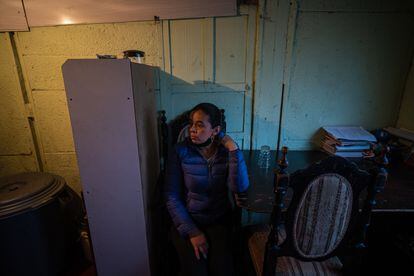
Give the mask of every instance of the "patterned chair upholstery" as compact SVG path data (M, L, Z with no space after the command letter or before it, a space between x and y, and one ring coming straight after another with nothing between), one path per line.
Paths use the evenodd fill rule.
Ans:
M251 233L248 243L250 253L257 275L340 275L343 269L343 265L337 255L348 253L365 247L365 232L369 223L369 219L377 184L385 183L386 173L370 172L359 170L356 165L340 157L333 156L291 175L286 174L286 162L279 162L281 167L275 178L275 187L276 199L271 218L271 222L267 225L254 226L250 229ZM286 219L284 224L282 216L284 197L288 185L293 191L293 197L286 214ZM361 213L359 203L360 192L366 188L368 192ZM285 159L287 150L285 150L283 159Z
M343 265L337 257L333 257L327 260L319 262L305 262L292 257L281 256L277 258L276 275L333 275L340 274ZM252 260L254 261L254 264L257 275L263 275L263 264L265 249L265 245L271 228L267 225L262 225L259 227L256 226L253 234L249 240L249 248ZM286 234L283 230L279 232L279 238L282 242L286 238Z

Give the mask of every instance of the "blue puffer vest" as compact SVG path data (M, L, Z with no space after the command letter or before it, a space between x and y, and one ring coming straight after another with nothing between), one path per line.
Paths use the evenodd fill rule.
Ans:
M181 236L186 237L192 237L202 233L196 225L206 225L211 224L221 218L230 211L231 207L228 190L234 193L242 192L246 191L249 185L247 170L244 160L242 152L239 150L229 152L223 145L220 145L215 155L208 160L203 157L199 151L188 139L175 146L169 155L169 159L167 164L166 183L166 194L167 208L177 229Z

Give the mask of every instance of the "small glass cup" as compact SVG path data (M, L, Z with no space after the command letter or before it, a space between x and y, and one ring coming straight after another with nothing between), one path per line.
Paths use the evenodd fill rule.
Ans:
M258 164L260 168L269 168L270 166L270 146L266 145L262 145L264 146L261 146L258 160Z
M123 52L124 56L122 56L126 59L127 58L131 60L131 62L138 63L145 63L145 52L138 50L128 50Z

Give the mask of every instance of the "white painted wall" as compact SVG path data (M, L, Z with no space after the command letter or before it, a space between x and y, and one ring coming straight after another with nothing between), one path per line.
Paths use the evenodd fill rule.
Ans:
M211 102L224 109L227 125L227 131L243 149L249 149L251 134L253 70L256 24L256 6L241 6L239 16L185 20L174 20L164 21L163 28L164 63L161 69L161 81L162 85L160 101L162 109L166 110L167 118L172 119L183 112L190 109L200 102Z
M256 149L263 145L268 145L275 149L277 143L283 81L284 76L285 64L287 55L286 51L288 26L290 17L289 1L268 1L262 0L259 6L259 16L257 34L256 59L254 97L253 115L252 148Z
M254 111L254 129L253 134L256 148L263 144L276 145L277 114L280 108L281 82L285 84L285 91L282 130L282 144L294 149L310 149L316 145L318 128L325 125L360 125L368 129L394 125L397 120L401 97L413 50L414 23L412 14L408 13L403 1L382 3L375 1L321 1L301 0L289 5L284 1L278 1L278 5L271 1L265 1L261 27L262 51L259 61L262 65L258 69ZM286 40L285 45L279 40Z

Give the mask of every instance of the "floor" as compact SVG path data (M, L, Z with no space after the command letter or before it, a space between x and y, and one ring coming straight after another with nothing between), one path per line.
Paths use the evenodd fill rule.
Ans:
M80 243L78 243L72 248L74 249L69 252L70 257L68 259L67 269L65 273L62 275L67 276L95 276L97 275L94 263L87 259Z
M378 215L378 214L373 217L368 237L368 248L365 261L360 274L368 275L372 274L407 275L414 275L414 269L412 265L414 262L414 218L405 214L400 215L392 214L386 214ZM96 271L94 265L85 259L80 248L73 255L73 261L71 267L65 276L96 276ZM250 259L247 247L244 247L238 260L236 260L237 275L244 276L252 276L256 274ZM173 248L170 246L159 260L164 260L165 269L160 270L160 275L166 275L171 276L178 275L174 271L178 270L177 259ZM246 246L246 240L242 243Z

